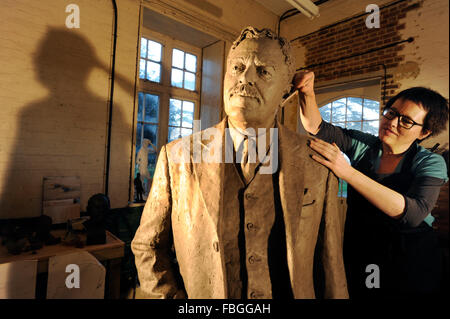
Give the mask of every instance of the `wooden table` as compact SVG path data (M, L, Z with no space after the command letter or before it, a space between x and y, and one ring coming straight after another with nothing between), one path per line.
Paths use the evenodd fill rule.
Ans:
M33 251L24 252L18 255L13 255L8 252L5 246L0 245L0 264L10 262L26 260L38 260L38 274L48 273L48 262L50 257L75 252L81 250L89 252L98 259L101 263L105 265L106 270L105 291L105 298L112 299L118 299L120 296L120 270L121 260L124 255L124 242L106 230L106 243L101 245L91 245L78 248L61 244L47 246L45 245L33 253ZM63 239L66 231L64 230L55 230L51 232L53 236ZM86 236L85 234L80 234L82 238Z

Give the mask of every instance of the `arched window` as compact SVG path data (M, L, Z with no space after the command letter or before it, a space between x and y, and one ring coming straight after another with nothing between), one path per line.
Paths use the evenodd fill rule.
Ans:
M332 101L319 108L322 118L333 125L348 129L353 129L372 134L373 135L378 136L380 109L379 102L374 100L365 98L347 96ZM342 197L347 197L347 183L341 180L340 179L339 196Z
M369 133L377 136L378 133L380 110L379 102L374 100L357 97L344 97L335 100L323 106L319 109L323 119L328 122L334 125L349 129L354 129Z

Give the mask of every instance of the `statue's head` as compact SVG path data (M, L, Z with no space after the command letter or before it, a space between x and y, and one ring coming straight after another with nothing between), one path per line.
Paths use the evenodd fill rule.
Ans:
M244 123L248 127L259 128L272 123L285 94L290 91L292 79L295 73L294 61L289 43L286 39L279 37L272 31L268 29L259 30L252 27L247 27L241 33L230 49L227 61L227 68L224 81L224 100L225 112L233 122Z
M149 139L144 138L142 141L142 147L147 148L148 148L148 147L151 143Z

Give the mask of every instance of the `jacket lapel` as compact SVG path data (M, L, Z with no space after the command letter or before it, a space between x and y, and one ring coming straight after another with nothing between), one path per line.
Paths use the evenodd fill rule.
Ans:
M304 193L304 160L307 153L305 147L296 133L290 131L281 125L278 125L279 129L279 148L280 170L279 176L280 194L285 224L288 253L294 251L297 236ZM289 260L295 256L288 256Z
M226 122L226 118L220 122L220 123L196 134L202 134L194 137L193 144L193 151L201 149L201 154L193 157L191 152L191 159L193 163L194 171L195 176L198 182L204 204L218 232L218 224L220 213L222 209L224 172L224 165L222 165L224 148L224 135Z

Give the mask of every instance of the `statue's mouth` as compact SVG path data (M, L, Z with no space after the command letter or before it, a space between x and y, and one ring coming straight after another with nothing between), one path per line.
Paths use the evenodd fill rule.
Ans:
M237 96L256 99L259 104L262 100L259 93L255 87L251 85L247 84L242 84L234 87L230 90L230 94L229 97L232 98L233 96Z
M230 96L231 99L234 96L238 96L247 98L251 98L256 99L259 104L261 101L259 97L254 95L246 94L236 93L238 94L231 93Z

